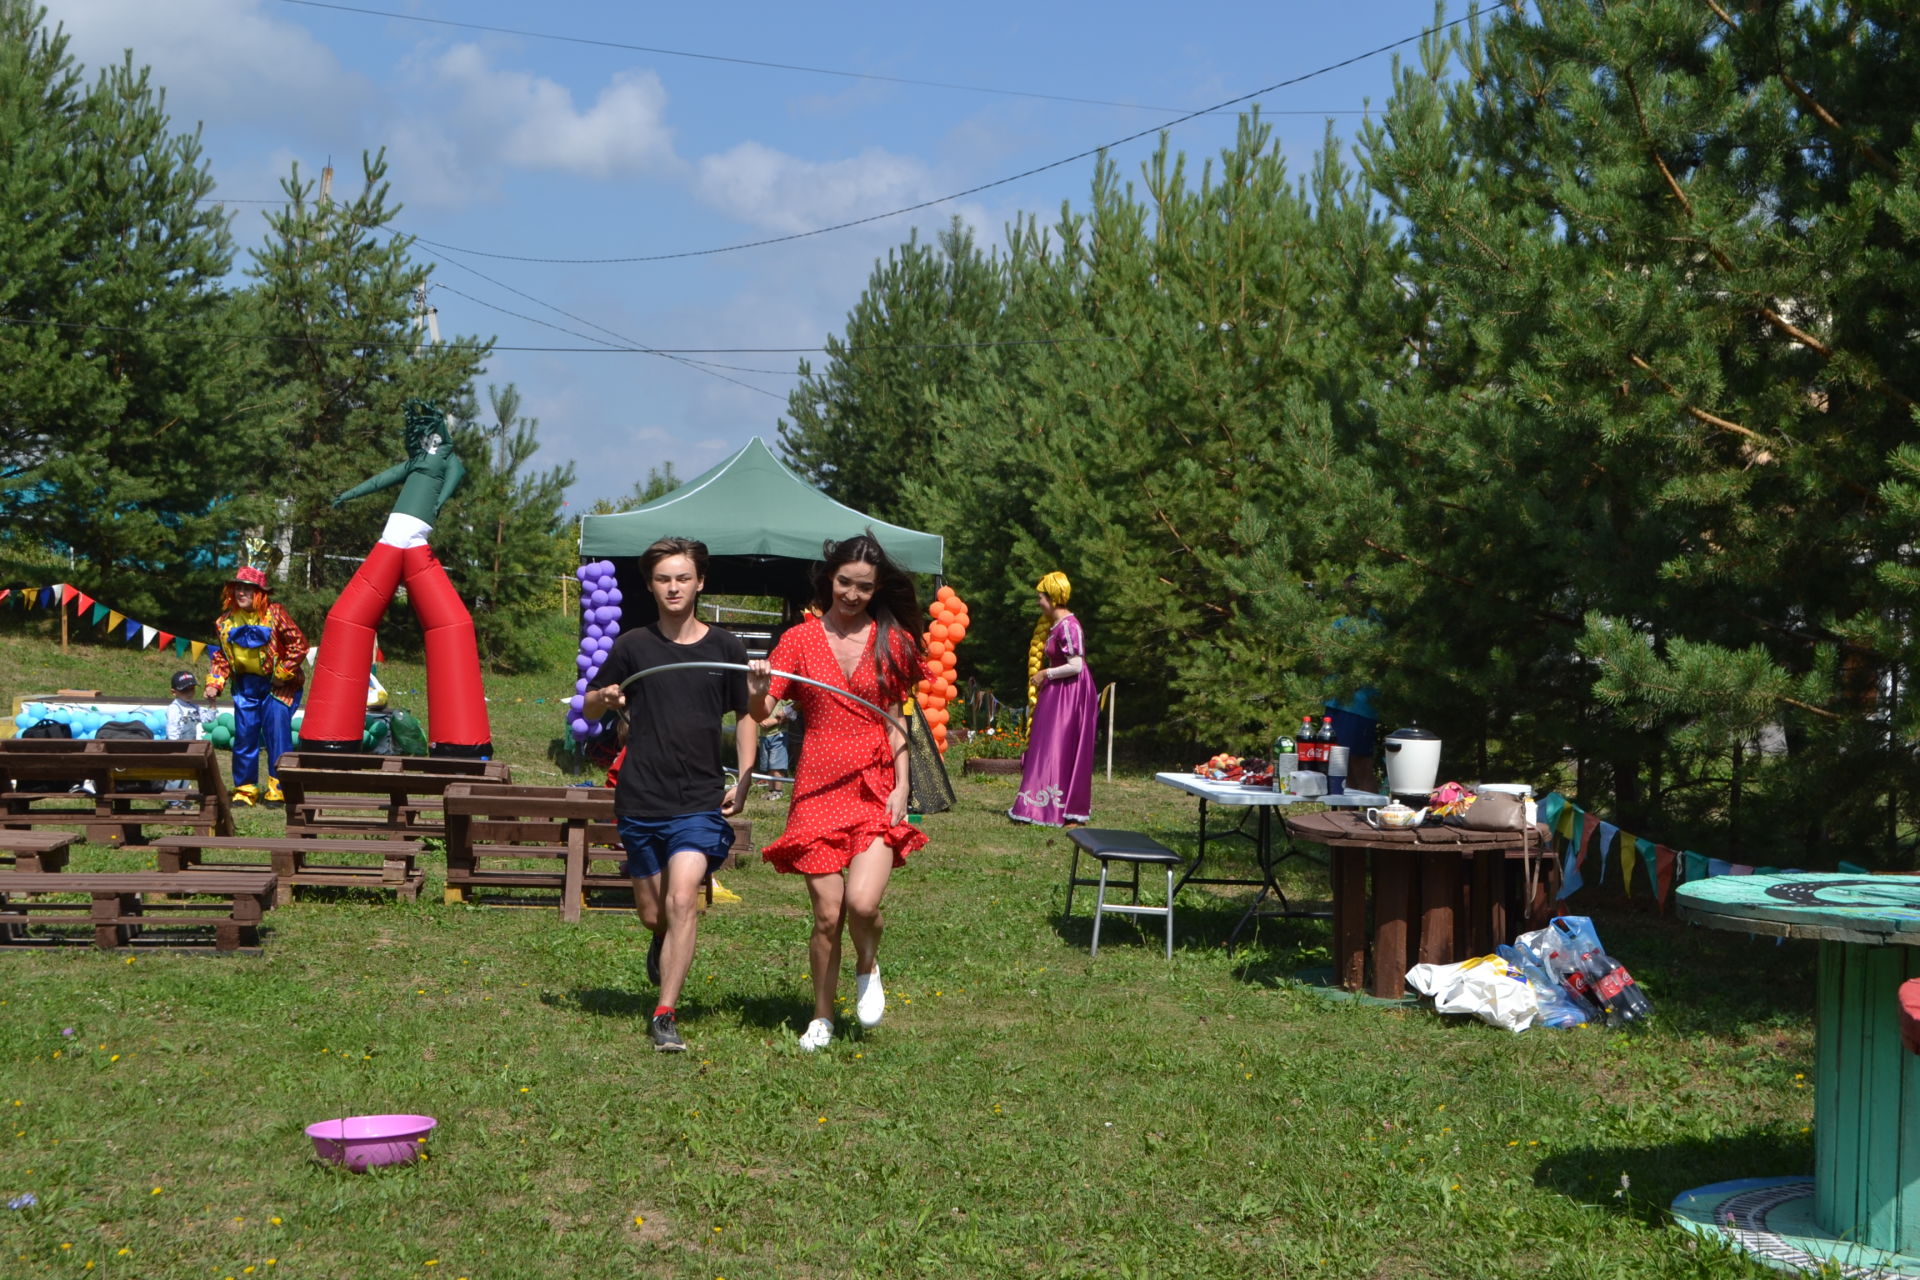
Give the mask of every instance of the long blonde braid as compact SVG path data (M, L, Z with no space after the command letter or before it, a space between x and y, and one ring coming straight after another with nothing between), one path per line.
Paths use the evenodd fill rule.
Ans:
M1028 667L1030 707L1037 702L1038 687L1031 683L1033 677L1043 669L1045 644L1053 623L1044 611L1037 620L1030 642ZM1042 577L1036 585L1036 590L1047 598L1056 607L1063 607L1070 601L1071 585L1065 574L1059 571L1052 571Z

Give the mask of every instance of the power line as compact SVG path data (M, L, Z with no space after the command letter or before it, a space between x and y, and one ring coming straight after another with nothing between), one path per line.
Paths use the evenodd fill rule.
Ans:
M598 330L621 342L639 346L634 340L504 283L458 261L447 259L446 264L460 268L498 287L577 322ZM713 369L699 367L702 362L691 361L682 356L654 351L664 358L681 363L699 372L785 403L786 397L740 380ZM441 283L437 286L468 300L508 315L608 346L614 345L601 339L502 308Z
M419 236L414 238L437 249L494 259L553 265L617 265L694 258L781 244L856 227L936 206L1006 185L1098 155L1137 140L1266 94L1310 80L1415 42L1473 19L1481 12L1476 8L1463 16L1291 78L1237 96L1063 158L966 189L899 208L796 233L704 249L645 255L593 258L544 257L503 253L452 245ZM281 0L286 3L317 4L320 0Z
M1166 112L1179 108L933 80L925 80L642 45L604 39L497 26L314 0L279 0L286 4L516 37L784 71L997 96L1006 96L1074 104ZM1323 111L1294 111L1278 113L1308 115L1365 114L1358 110Z

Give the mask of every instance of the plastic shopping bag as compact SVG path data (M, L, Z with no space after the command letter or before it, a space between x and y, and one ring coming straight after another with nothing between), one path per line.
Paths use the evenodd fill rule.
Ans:
M1436 1013L1469 1013L1491 1025L1519 1033L1534 1023L1538 1009L1538 999L1525 974L1495 954L1448 965L1418 964L1408 971L1405 978L1419 993L1433 997Z
M1538 1000L1537 1024L1561 1028L1578 1025L1589 1020L1590 1012L1573 998L1569 991L1542 966L1531 951L1512 945L1503 944L1495 950L1498 955L1525 975Z

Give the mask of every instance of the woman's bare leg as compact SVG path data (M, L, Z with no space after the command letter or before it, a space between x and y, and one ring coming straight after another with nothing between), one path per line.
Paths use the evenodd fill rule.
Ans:
M847 868L843 909L856 951L856 974L872 973L877 968L877 952L884 926L881 907L893 866L893 851L883 840L877 838L866 850L856 856Z
M835 1016L834 1004L841 960L841 939L845 914L845 883L839 873L806 876L806 880L813 907L813 928L809 944L809 957L815 997L814 1017L833 1020Z

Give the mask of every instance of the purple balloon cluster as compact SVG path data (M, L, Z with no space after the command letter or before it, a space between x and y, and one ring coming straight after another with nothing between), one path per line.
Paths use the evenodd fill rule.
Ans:
M585 694L605 661L620 627L622 597L611 561L603 560L581 566L575 572L580 584L580 602L582 613L582 632L576 664L580 673L569 706L569 726L575 737L584 740L598 735L604 730L600 721L587 719L584 714Z

